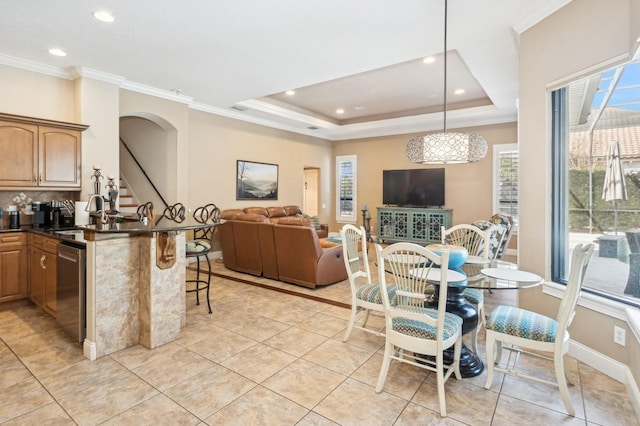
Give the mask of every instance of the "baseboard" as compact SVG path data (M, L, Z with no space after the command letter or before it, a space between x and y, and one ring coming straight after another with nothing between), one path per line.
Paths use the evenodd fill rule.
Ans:
M612 378L624 384L631 402L634 408L636 414L640 419L640 391L636 382L628 366L602 354L580 343L570 340L569 354L578 360L590 366Z

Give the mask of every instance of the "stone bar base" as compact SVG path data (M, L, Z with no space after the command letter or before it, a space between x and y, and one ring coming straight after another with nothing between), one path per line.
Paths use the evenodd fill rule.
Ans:
M177 236L177 261L171 268L161 269L156 266L156 233L138 235L116 234L95 234L87 239L87 335L84 346L86 358L95 359L137 344L152 348L177 339L186 320L185 289L186 260L185 255L185 232L179 232Z

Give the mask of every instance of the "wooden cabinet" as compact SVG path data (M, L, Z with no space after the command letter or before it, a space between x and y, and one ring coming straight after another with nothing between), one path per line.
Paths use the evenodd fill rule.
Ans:
M27 256L27 243L26 234L21 232L0 233L0 302L4 302L26 298L28 293Z
M31 118L6 114L0 114L0 189L32 189L36 187L65 190L81 188L81 139L82 131L88 127L83 125Z
M441 227L449 228L451 224L452 211L448 209L435 209L421 208L377 207L377 215L378 239L384 242L391 242L406 241L421 244L437 243L441 242Z
M29 234L29 296L33 302L39 306L45 311L55 316L57 307L56 300L56 290L57 270L56 261L58 240L54 238L49 238L41 235Z

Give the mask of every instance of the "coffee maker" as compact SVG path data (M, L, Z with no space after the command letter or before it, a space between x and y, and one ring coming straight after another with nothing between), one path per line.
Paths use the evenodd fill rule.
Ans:
M33 221L34 227L51 226L51 210L50 203L46 202L34 201L32 204L32 209L34 213L34 217Z

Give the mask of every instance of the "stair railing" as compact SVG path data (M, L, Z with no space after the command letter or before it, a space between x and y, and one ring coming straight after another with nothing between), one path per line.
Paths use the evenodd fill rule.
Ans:
M159 191L150 178L140 163L122 138L119 137L121 143L127 151L138 167L143 174L146 179L153 189L156 194L160 199L164 205L166 209L169 205L162 196Z

